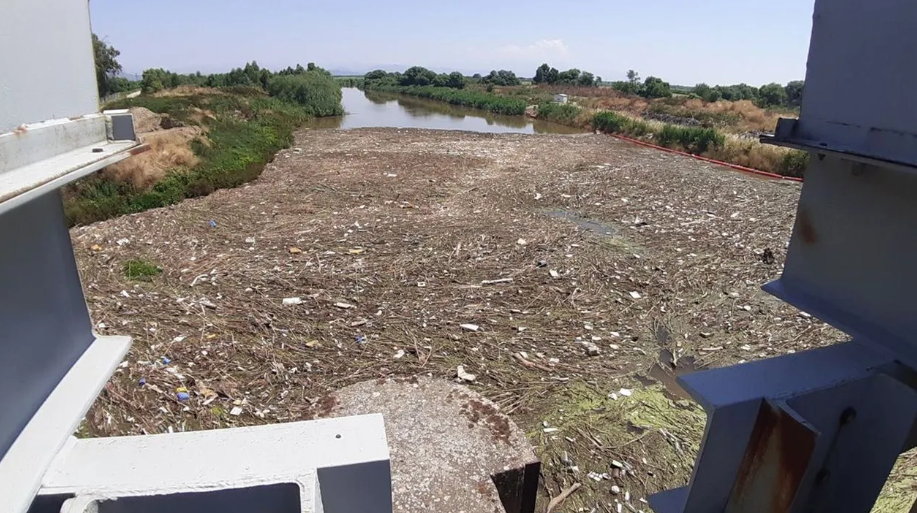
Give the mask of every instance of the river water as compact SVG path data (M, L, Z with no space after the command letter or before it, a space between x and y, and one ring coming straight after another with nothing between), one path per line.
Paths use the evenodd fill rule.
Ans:
M453 106L445 103L403 95L374 92L365 92L355 88L343 88L343 105L347 114L342 117L316 119L308 125L314 128L348 129L371 127L421 128L428 129L457 130L492 133L507 133L570 134L584 133L579 129L520 116L495 115L481 110Z

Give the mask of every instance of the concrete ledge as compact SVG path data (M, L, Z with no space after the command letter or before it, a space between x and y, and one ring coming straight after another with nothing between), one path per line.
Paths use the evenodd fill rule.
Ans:
M119 499L120 506L97 501L100 513L128 511L124 505L132 504L130 511L199 511L195 505L222 504L221 498L232 496L225 504L245 505L247 496L288 505L292 486L298 488L299 511L332 513L391 512L391 480L388 449L382 415L361 416L243 428L143 436L71 440L59 454L44 477L40 494L46 496L89 495L106 499ZM250 511L234 507L227 510L220 506L219 511Z

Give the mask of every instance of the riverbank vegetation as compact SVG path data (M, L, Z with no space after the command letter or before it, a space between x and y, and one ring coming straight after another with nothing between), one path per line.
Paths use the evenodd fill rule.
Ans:
M425 68L415 66L402 73L389 73L382 70L373 71L364 75L364 86L366 90L404 94L446 102L455 105L476 108L499 114L520 115L525 114L526 102L519 98L497 95L478 89L466 88L468 81L461 73L439 74Z
M756 88L743 84L710 88L702 83L685 94L674 94L675 87L656 77L641 80L639 73L632 70L627 73L627 81L613 82L610 87L598 87L558 81L551 82L543 77L551 77L550 67L543 65L536 70L537 84L530 87L502 88L495 92L502 95L525 98L538 105L535 116L540 119L643 139L657 144L764 171L788 176L801 177L808 163L808 155L804 152L764 145L757 141L759 135L770 132L781 116L793 116L800 102L804 83L791 82L785 86L771 84ZM560 105L546 100L557 93L567 94L572 104Z
M602 79L590 73L574 69L561 72L545 63L537 68L531 84L524 86L512 72L494 71L488 76L461 77L460 73L438 74L425 68L414 66L403 73L375 70L364 77L363 86L368 90L405 94L511 115L528 114L539 119L584 129L597 129L604 132L630 136L668 147L776 174L798 177L803 176L809 157L805 152L763 145L757 139L760 134L771 131L782 114L793 114L790 100L779 106L782 97L801 99L802 83L792 83L782 88L767 86L756 88L745 85L712 88L724 96L742 99L706 101L697 93L707 94L703 83L686 94L672 92L680 89L657 77L642 79L636 71L628 71L625 81L613 82L610 87L602 86ZM568 95L570 103L562 104L551 101L558 92Z
M276 152L292 143L294 130L309 118L343 115L340 86L326 71L312 64L307 67L288 68L276 73L261 68L254 62L228 73L203 76L199 74L184 75L158 69L143 72L143 94L139 97L114 101L107 108L129 108L134 113L136 131L151 150L107 168L68 187L64 191L66 215L71 225L86 224L116 216L174 204L184 199L206 195L220 188L236 187L257 177Z

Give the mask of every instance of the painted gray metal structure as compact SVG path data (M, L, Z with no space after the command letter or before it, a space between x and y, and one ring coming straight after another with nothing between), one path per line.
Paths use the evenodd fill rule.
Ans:
M123 111L98 112L88 0L29 0L0 3L0 133L0 328L0 513L152 512L257 511L347 513L392 512L391 477L387 443L381 415L373 415L196 433L79 440L70 437L130 347L130 338L96 336L86 305L58 188L145 149L136 139L130 113Z
M761 141L808 151L810 157L783 273L779 280L764 286L764 290L849 334L853 340L824 348L681 377L680 383L709 413L704 439L689 486L654 495L650 501L657 513L768 512L870 512L899 454L917 445L917 318L912 297L917 281L910 259L917 247L913 231L917 221L917 108L912 85L917 77L917 34L912 25L917 16L917 4L907 0L816 0L803 103L799 120L780 120L775 135Z

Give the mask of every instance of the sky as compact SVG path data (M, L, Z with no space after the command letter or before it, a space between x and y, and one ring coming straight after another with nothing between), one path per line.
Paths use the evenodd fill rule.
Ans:
M505 68L529 78L543 61L561 70L576 68L592 72L606 80L624 80L626 71L634 68L642 77L657 76L677 85L787 82L804 78L814 0L707 0L703 2L591 0L546 1L542 0L465 0L458 2L427 0L318 0L158 0L142 2L119 0L90 0L93 31L122 52L119 60L126 73L139 73L146 68L160 67L179 72L223 72L252 60L272 70L310 61L328 69L364 72L377 67L420 65L441 71L458 70L467 74Z

